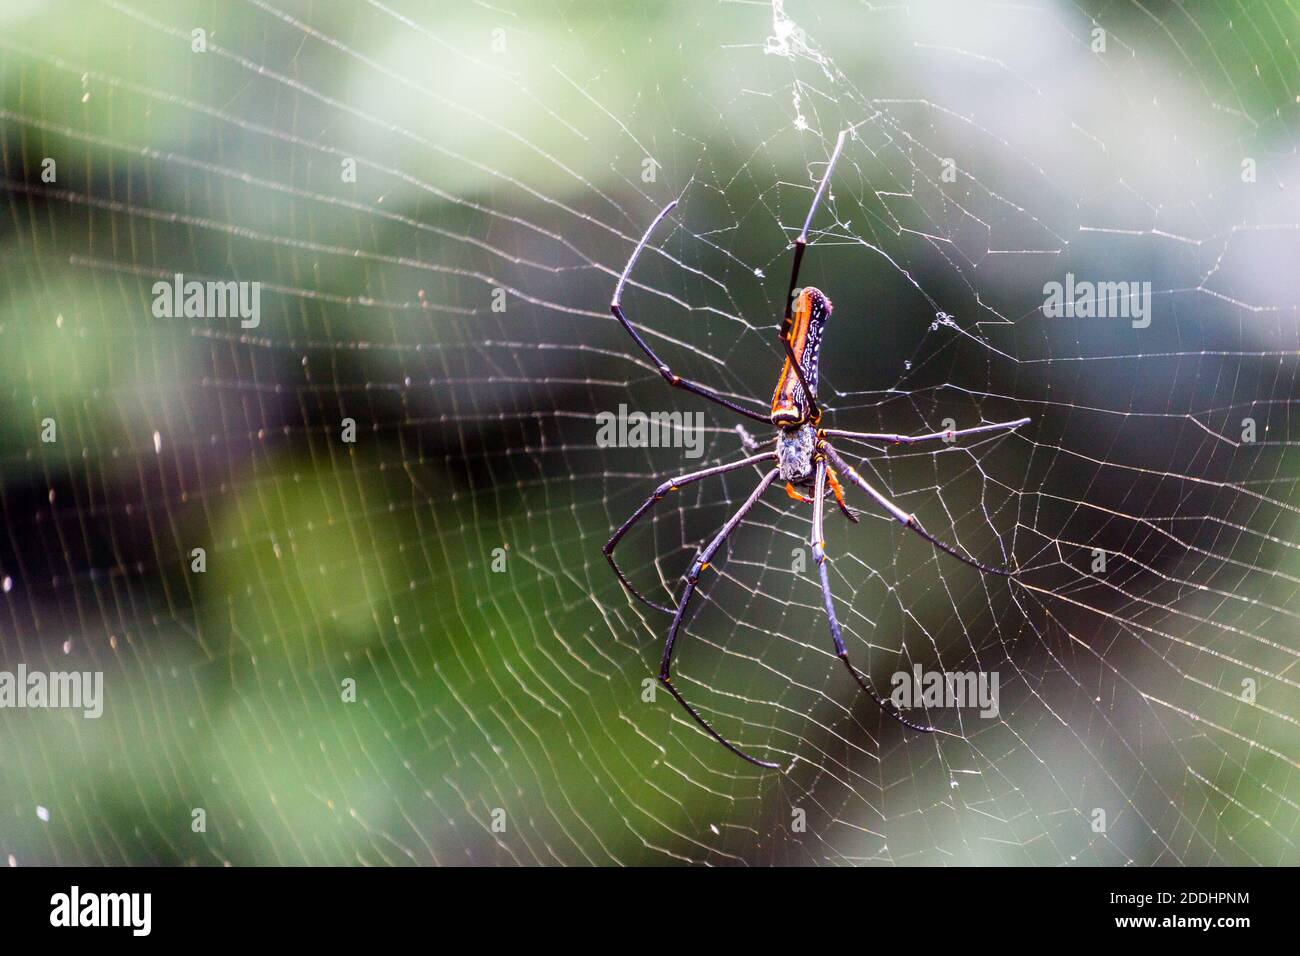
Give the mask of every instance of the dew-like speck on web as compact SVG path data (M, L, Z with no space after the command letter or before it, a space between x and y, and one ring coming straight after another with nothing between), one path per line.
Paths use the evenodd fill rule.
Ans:
M765 276L764 271L760 268L756 268L752 271L754 271L754 275L758 278L764 278Z
M8 861L8 866L11 868L17 868L17 862L16 858L13 854L9 854L7 859Z
M3 589L4 594L12 591L13 587L13 581L11 576L6 575L3 579L2 585L0 585Z
M904 365L905 370L910 371L912 368L912 364L911 360L905 360Z
M959 784L956 778L950 778L950 789L955 790L959 788Z
M161 434L157 431L153 431L153 444L156 454L160 454L161 450Z
M50 818L50 812L46 807L37 805L36 810L36 816L43 822L49 823Z

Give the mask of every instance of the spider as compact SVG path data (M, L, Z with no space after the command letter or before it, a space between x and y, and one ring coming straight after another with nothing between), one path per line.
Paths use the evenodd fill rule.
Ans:
M678 376L660 359L625 316L621 304L622 292L636 261L654 231L678 203L674 200L658 214L634 249L618 281L611 304L611 312L669 385L690 392L740 415L775 428L774 448L733 462L690 473L663 482L613 534L602 550L619 580L632 595L652 609L673 615L657 678L695 722L733 754L758 767L777 770L780 765L751 756L720 733L688 703L672 682L671 666L676 640L701 573L710 566L712 557L776 480L783 481L789 497L812 506L811 546L819 574L823 603L835 652L860 688L889 716L911 730L929 733L935 728L910 721L886 704L849 658L834 607L826 564L823 508L828 485L840 510L854 524L859 518L847 505L837 473L846 477L894 519L935 547L985 573L1011 576L1011 570L989 566L962 553L927 532L913 514L907 513L858 474L834 449L831 438L906 444L1012 430L1030 422L1029 418L914 436L821 429L822 410L817 400L819 350L833 305L818 288L798 288L798 277L813 217L844 144L846 130L840 132L800 233L794 244L792 270L779 337L786 356L773 396L770 413L766 416L741 406L703 386ZM698 554L685 577L685 586L674 609L657 603L640 594L614 560L614 549L635 523L667 495L688 484L752 466L774 462L745 501Z

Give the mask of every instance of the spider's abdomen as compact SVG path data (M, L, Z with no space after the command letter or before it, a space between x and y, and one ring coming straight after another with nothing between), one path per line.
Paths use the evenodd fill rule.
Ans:
M796 428L781 429L778 435L776 448L778 460L779 476L782 481L793 483L801 483L810 479L813 472L813 454L816 442L816 430L810 425L804 425Z
M792 351L798 360L804 379L815 396L817 389L819 351L826 321L832 312L831 302L817 288L807 287L800 291L792 306L789 339ZM809 406L798 376L787 358L774 393L771 412L771 422L778 427L789 427L807 422L809 418Z

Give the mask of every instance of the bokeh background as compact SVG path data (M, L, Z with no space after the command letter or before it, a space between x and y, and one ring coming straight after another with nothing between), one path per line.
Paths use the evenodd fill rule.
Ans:
M28 864L1295 864L1297 852L1300 584L1297 477L1300 24L1295 3L699 3L188 2L7 0L0 15L0 667L105 672L105 716L0 710L0 860ZM741 455L734 419L663 385L607 313L614 283L638 237L666 201L682 198L641 259L626 298L628 313L677 371L762 410L780 365L776 336L792 243L839 130L853 128L814 227L805 275L834 299L821 395L836 427L913 433L1031 416L1019 433L951 447L851 448L855 463L942 537L1019 574L985 579L865 510L861 526L827 517L834 589L850 652L880 687L911 666L999 673L1001 716L934 711L935 735L908 734L860 695L831 653L813 570L799 565L808 512L774 490L716 562L678 652L679 687L732 739L789 769L760 774L699 733L665 694L646 700L668 622L627 598L599 552L609 534L663 478ZM757 475L742 471L682 490L620 547L627 571L658 600L671 600L695 551L750 492ZM705 456L597 446L595 415L620 405L705 412ZM172 275L262 283L262 321L153 317L151 285ZM1152 283L1152 325L1043 315L1043 284L1065 278Z

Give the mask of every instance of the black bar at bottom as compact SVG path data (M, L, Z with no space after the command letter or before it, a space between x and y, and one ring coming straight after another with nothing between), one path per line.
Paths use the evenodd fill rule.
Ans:
M637 870L539 872L535 870L199 869L13 869L0 869L0 932L8 945L33 937L77 937L82 943L112 938L127 945L150 939L172 942L195 939L208 944L318 941L331 946L405 938L447 942L447 934L499 944L502 939L576 938L616 946L690 925L692 934L732 940L772 927L821 944L828 937L863 946L946 938L950 944L1017 938L1043 943L1111 938L1183 940L1192 935L1227 945L1260 928L1279 931L1293 922L1281 911L1291 873L1257 869L1089 869Z

